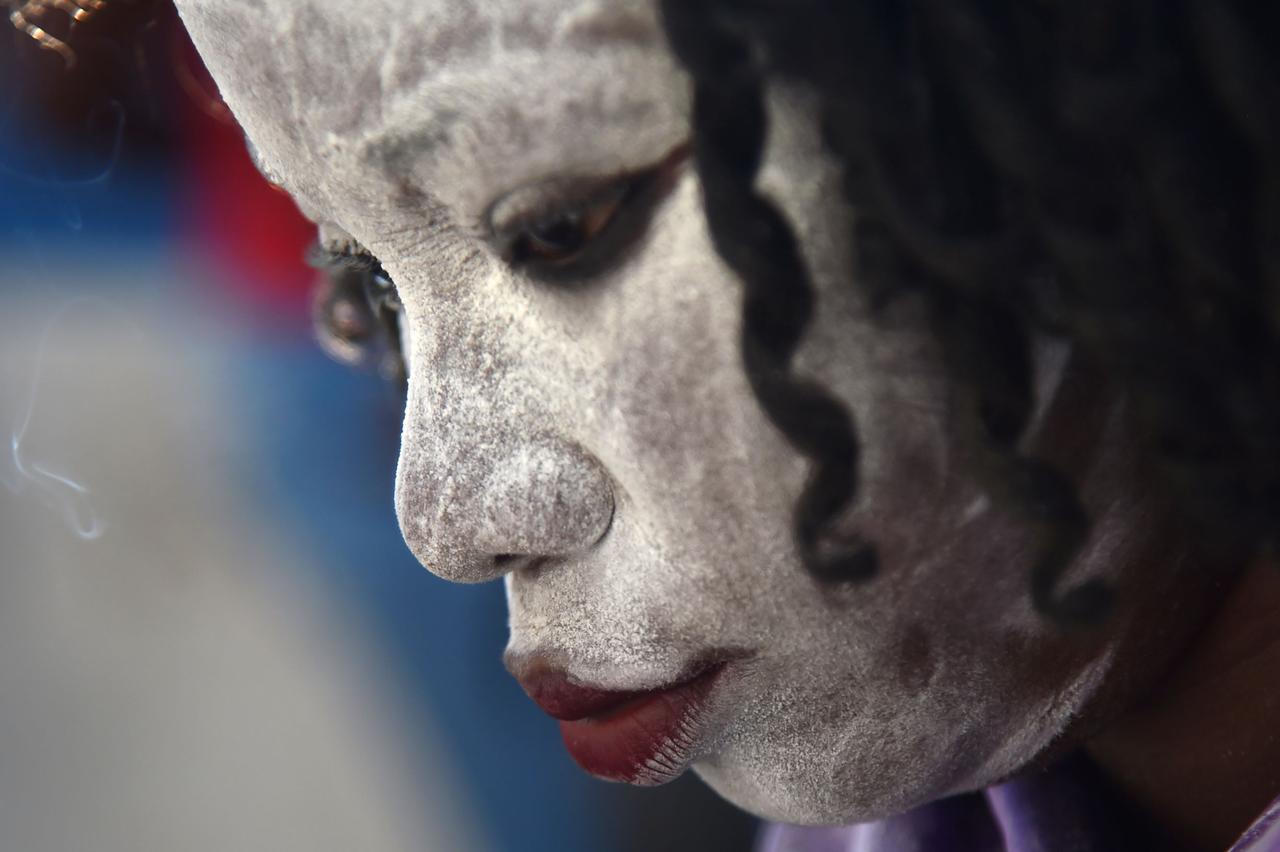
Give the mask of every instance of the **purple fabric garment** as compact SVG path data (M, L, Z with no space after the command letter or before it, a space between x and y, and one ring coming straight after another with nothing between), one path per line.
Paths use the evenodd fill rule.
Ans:
M1277 798L1262 815L1228 852L1280 852L1280 798Z
M864 850L891 850L895 852L1002 852L1002 845L998 827L989 810L983 807L981 794L970 794L931 803L908 813L877 822L838 828L811 828L775 824L766 828L759 847L760 852L860 852Z
M1045 772L1029 773L981 792L943 800L882 821L837 828L814 828L774 824L764 829L757 852L1107 852L1154 848L1140 825L1105 792L1105 782L1081 759L1071 759ZM1228 852L1280 852L1280 799L1276 800Z

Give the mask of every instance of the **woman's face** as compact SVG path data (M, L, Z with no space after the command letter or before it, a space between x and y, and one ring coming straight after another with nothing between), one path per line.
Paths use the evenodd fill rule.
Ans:
M410 381L395 499L404 538L426 568L463 583L503 578L511 612L507 664L543 706L562 717L573 755L596 774L639 783L663 782L691 766L717 790L751 812L788 821L834 823L868 819L996 780L1029 762L1110 698L1118 674L1155 669L1144 636L1161 634L1130 592L1141 583L1152 600L1169 569L1156 507L1137 487L1121 411L1079 375L1066 348L1043 342L1036 349L1038 411L1025 445L1074 473L1095 521L1091 538L1067 582L1104 576L1118 593L1116 616L1097 631L1063 631L1029 606L1030 531L983 496L951 434L948 385L916 304L904 299L872 322L853 276L852 213L839 201L837 168L822 151L809 99L780 85L770 90L771 135L762 184L800 235L821 308L800 352L799 372L822 382L854 412L862 448L860 496L840 525L877 544L881 569L871 581L831 588L809 578L791 540L791 515L808 467L767 421L749 388L739 352L740 284L714 252L704 224L698 180L688 159L690 92L663 39L654 6L646 0L369 0L355 9L347 0L179 0L184 19L270 175L291 192L335 249L358 243L378 258L400 289Z

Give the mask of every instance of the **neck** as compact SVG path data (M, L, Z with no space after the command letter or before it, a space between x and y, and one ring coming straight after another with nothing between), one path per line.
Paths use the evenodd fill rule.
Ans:
M1185 850L1225 850L1280 792L1280 565L1258 562L1238 579L1199 639L1161 687L1090 743L1086 750L1125 794Z

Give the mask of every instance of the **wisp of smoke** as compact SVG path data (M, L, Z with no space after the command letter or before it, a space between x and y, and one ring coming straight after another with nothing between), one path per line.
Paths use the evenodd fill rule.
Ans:
M0 481L15 495L32 494L61 515L74 534L85 540L96 540L105 533L107 526L94 505L90 488L71 476L54 470L52 464L32 459L27 454L26 441L37 407L50 340L54 331L73 307L87 300L82 299L65 303L49 320L42 331L36 353L28 390L11 433L9 459L12 470L0 469Z

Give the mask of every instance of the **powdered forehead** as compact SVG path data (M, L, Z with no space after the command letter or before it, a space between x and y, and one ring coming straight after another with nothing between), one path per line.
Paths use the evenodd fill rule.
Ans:
M663 44L654 4L638 0L493 0L480 6L446 0L364 0L356 7L347 0L178 0L185 24L201 45L217 46L218 50L201 49L215 64L237 72L231 82L239 84L270 68L306 68L317 85L309 91L296 91L298 106L347 105L350 94L394 96L433 78L492 63L495 57L527 53L541 57L567 50L591 54L612 46L655 47ZM268 82L274 75L266 74L254 82Z
M524 170L563 160L566 126L593 152L579 152L577 162L598 160L601 170L649 162L655 151L673 143L672 78L677 74L665 48L653 3L628 0L504 0L481 4L371 0L355 9L343 0L259 0L179 0L182 16L235 114L264 156L263 166L288 188L310 214L330 209L334 191L386 198L385 186L369 186L372 169L431 195L436 188L467 190L466 177L515 161ZM471 199L446 199L456 208ZM492 184L512 177L492 174Z

